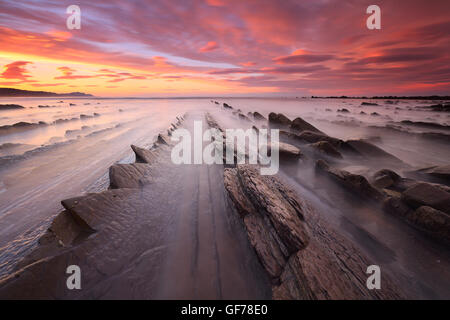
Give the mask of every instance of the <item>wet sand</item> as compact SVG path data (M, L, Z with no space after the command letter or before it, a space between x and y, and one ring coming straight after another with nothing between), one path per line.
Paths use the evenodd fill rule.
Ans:
M224 167L219 165L173 165L170 159L170 148L162 145L157 161L151 164L151 183L140 189L118 189L92 195L87 201L88 212L94 212L95 234L63 246L51 244L40 251L42 236L54 217L35 216L32 221L23 220L23 224L41 224L41 228L35 229L24 239L22 247L3 247L1 251L4 275L28 265L21 275L20 285L9 284L0 289L1 297L30 297L103 299L112 298L174 299L259 299L272 298L271 282L249 241L244 227L228 197L223 178ZM378 206L361 199L327 180L316 175L313 162L301 160L294 166L284 165L278 177L315 207L321 217L373 262L381 266L388 276L396 280L407 297L444 299L450 296L449 288L450 252L447 245L439 243L397 218L388 215ZM387 165L381 161L363 161L346 156L345 161L333 163L338 168L358 171L368 176ZM263 123L239 119L237 114L216 107L209 111L223 128L235 127L246 128ZM76 263L83 271L84 283L82 292L68 292L65 286L65 266ZM103 191L109 183L106 175L100 180L92 173L83 180L77 180L77 188L64 190L67 195L74 196L89 179L92 184L91 191ZM193 132L192 120L202 120L205 127L204 111L190 112L182 126ZM399 150L383 135L382 146L403 160L402 153L410 155L410 150ZM155 133L142 136L142 126L133 136L148 145ZM12 227L17 225L17 218L10 213L2 218L2 222ZM94 160L108 166L116 162L106 154ZM27 196L25 204L30 212L40 203ZM124 145L117 145L117 149L130 163L130 151L124 151ZM321 126L319 121L313 123L326 133L334 131L333 126ZM48 166L48 171L34 171L37 176L52 173L56 163ZM70 179L79 172L64 172L65 166L61 166L62 177ZM27 257L17 266L12 262L16 252L20 258ZM85 161L92 161L91 152L81 152ZM98 149L103 141L93 140L92 150ZM442 156L435 161L443 163L447 150L441 148ZM308 159L317 156L304 147ZM60 206L55 206L49 211L58 212ZM13 209L19 212L24 209L15 205ZM400 168L412 170L407 163ZM27 246L27 241L34 241L34 246ZM30 186L17 184L25 190ZM79 161L80 157L73 157L74 163ZM400 134L391 140L402 139ZM421 147L417 141L416 152ZM7 226L2 236L8 233ZM40 201L46 197L35 197ZM428 155L422 155L421 162ZM35 244L40 237L41 243Z

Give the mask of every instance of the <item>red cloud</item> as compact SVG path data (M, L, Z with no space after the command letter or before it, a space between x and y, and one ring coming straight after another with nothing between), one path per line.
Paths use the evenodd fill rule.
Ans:
M1 74L2 78L7 79L17 79L21 80L26 81L31 77L25 67L29 64L33 63L29 61L17 61L12 63L5 65L6 70Z
M199 52L209 52L219 48L219 45L214 41L209 41L206 45L199 49Z
M329 54L311 54L307 53L295 54L298 50L293 54L288 56L284 56L278 57L273 59L273 61L279 64L304 64L322 62L330 60L334 58L334 56Z

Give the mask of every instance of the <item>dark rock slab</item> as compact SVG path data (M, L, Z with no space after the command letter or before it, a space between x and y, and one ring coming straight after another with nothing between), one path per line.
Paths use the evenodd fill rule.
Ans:
M387 160L399 163L402 163L402 161L396 157L391 154L372 144L366 141L362 140L349 140L345 142L360 154L369 159L383 158Z
M296 142L301 144L314 143L322 141L328 142L337 149L343 145L343 141L339 139L315 132L308 131L304 131L299 134L289 132L285 131L280 131L280 139L285 141L289 141Z
M253 112L253 116L255 120L267 120L265 117L258 112Z
M303 200L277 178L270 176L260 176L257 166L239 165L235 168L225 170L224 177L225 187L234 206L243 220L249 240L265 269L272 278L272 293L274 299L397 299L402 297L397 288L387 276L383 281L384 286L382 291L366 289L366 278L365 269L370 263L360 252L345 239L337 234L319 216L311 206Z
M443 166L435 166L418 170L415 172L422 175L427 175L431 177L440 179L446 183L450 183L450 165L447 165Z
M427 183L417 183L412 187L408 189L402 193L402 200L413 208L418 208L421 206L428 206L447 213L450 214L450 194L442 189L434 185Z
M249 122L251 121L250 118L249 118L245 115L241 113L238 113L238 115L239 119L249 121Z
M450 216L446 213L428 206L420 206L416 209L414 209L402 200L400 196L391 196L386 199L383 204L383 210L388 213L398 217L402 219L411 225L440 242L448 244L450 243Z
M281 160L297 160L301 158L303 156L300 149L292 145L287 143L279 142L278 144L278 148L279 156ZM270 154L271 148L270 144L268 147L268 152L270 156Z
M295 119L294 119L291 124L291 129L302 132L303 131L307 131L316 132L321 134L325 134L324 133L306 121L299 117Z
M20 109L24 109L24 107L20 105L14 104L0 104L0 111L3 110L9 110Z
M279 127L277 126L285 127L289 126L292 122L291 120L284 115L280 113L278 113L278 114L273 112L269 114L269 124L274 127Z
M349 190L353 193L364 198L379 201L384 199L384 194L371 185L365 177L361 175L353 174L347 171L334 168L330 167L328 163L323 160L318 160L316 163L316 168L321 172L325 172L335 181Z
M150 183L151 165L144 163L135 163L131 164L116 164L110 167L109 172L110 185L110 189L129 188L139 188L146 184Z
M313 148L318 151L331 157L341 159L343 158L341 153L330 143L327 141L320 141L309 145Z
M408 216L408 220L415 225L429 232L434 237L445 241L450 244L450 216L443 212L427 206L422 206L414 211L414 213Z
M138 147L134 145L131 145L132 150L135 152L136 160L136 162L141 163L152 163L156 161L158 157L158 149L150 150Z
M375 187L382 189L387 188L392 186L401 179L401 178L398 174L391 170L387 169L383 169L375 173L373 176L372 182Z

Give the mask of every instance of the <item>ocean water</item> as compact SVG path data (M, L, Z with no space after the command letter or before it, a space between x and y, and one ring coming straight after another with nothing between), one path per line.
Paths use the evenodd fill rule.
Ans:
M113 164L134 162L134 156L129 148L130 144L146 147L152 144L158 133L165 132L176 117L194 111L210 112L224 128L250 128L252 124L241 120L230 112L226 113L210 99L225 102L244 113L257 111L266 117L271 112L280 112L292 119L300 116L328 135L345 140L352 139L367 139L406 162L405 170L449 164L450 154L448 139L450 120L448 113L434 112L422 107L438 102L407 100L392 101L376 100L377 106L361 106L362 99L280 99L264 98L152 99L97 99L1 98L0 104L12 103L22 105L25 109L0 111L0 277L10 272L16 263L36 246L37 240L45 232L52 220L62 209L61 200L85 193L103 190L108 187L108 168ZM368 254L383 261L404 277L405 283L413 279L418 282L411 290L416 290L417 297L447 297L450 280L448 272L439 278L439 273L450 265L448 249L429 242L403 223L362 207L355 208L344 201L340 190L334 190L331 196L315 185L314 176L307 170L292 175L286 174L300 194L316 205L337 228L343 230ZM442 134L439 139L426 138L425 133ZM23 122L33 125L17 125L13 128L6 127ZM415 249L417 255L412 258L410 252ZM365 237L368 232L375 240Z

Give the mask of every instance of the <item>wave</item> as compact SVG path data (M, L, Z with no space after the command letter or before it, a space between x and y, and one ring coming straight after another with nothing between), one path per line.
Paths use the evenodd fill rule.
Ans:
M68 118L61 118L49 123L42 121L36 123L24 122L25 121L18 122L12 125L6 125L0 126L0 135L2 135L19 132L30 130L45 126L54 125L60 124L68 122L82 120L102 116L98 113L94 113L91 115L82 114L78 117Z

